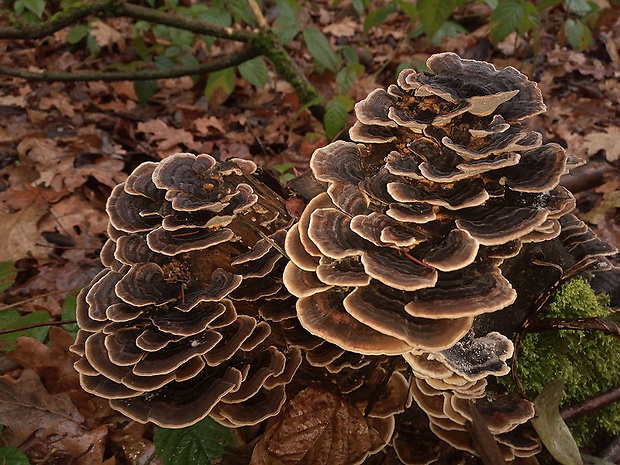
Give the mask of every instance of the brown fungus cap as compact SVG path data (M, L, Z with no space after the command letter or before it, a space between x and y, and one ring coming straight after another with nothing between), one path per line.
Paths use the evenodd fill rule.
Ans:
M462 59L451 52L431 56L427 63L435 75L404 69L395 85L373 91L355 106L357 121L349 133L353 142L338 141L315 151L309 164L316 179L327 184L327 191L311 200L296 228L290 229L286 241L291 262L285 283L299 298L297 309L301 324L309 331L346 350L383 354L407 344L411 351L439 352L450 349L466 334L475 316L500 310L514 303L517 294L500 269L503 260L517 254L522 243L546 241L557 237L560 231L558 219L575 204L571 195L557 184L569 165L569 158L558 144L543 144L541 134L524 127L521 120L546 111L537 85L513 67L498 70L489 63ZM475 360L471 368L460 365L470 352L455 354L450 369L458 376L481 379L491 372L504 373L507 354L492 356L485 351L486 362ZM338 329L346 324L372 336L368 341L376 341L378 332L389 339L391 350L357 340L358 332Z
M87 391L111 400L111 406L137 421L152 421L164 427L181 427L194 423L212 412L234 425L254 424L278 413L286 398L285 385L290 382L302 360L300 349L282 346L282 329L274 323L263 321L259 308L273 298L281 299L284 315L295 316L288 292L282 290L281 276L285 263L281 251L284 246L285 230L291 222L280 194L261 182L253 162L235 159L219 162L207 155L175 154L158 163L148 162L138 167L125 182L114 189L107 206L110 222L111 239L102 252L102 261L107 268L78 297L77 317L80 328L73 351L82 357L76 364L82 384Z

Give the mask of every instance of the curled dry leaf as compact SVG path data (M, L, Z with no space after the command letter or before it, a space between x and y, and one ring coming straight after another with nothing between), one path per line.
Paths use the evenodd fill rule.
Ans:
M578 447L564 420L560 417L559 408L563 387L563 381L558 379L544 388L534 401L536 416L531 422L544 445L555 459L563 465L583 465L583 461L580 455Z
M23 443L33 432L39 432L44 438L51 435L70 436L78 436L84 433L82 425L84 418L66 394L51 395L45 388L34 370L26 369L17 380L7 375L0 376L0 423L10 429L10 434L2 435L8 439L10 444L17 445Z
M255 448L250 465L307 465L316 464L345 465L361 463L371 451L382 443L377 431L370 426L361 412L338 396L315 387L308 387L291 400L280 415L273 420Z

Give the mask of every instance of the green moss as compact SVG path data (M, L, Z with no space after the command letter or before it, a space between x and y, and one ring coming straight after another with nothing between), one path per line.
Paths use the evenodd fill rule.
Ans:
M528 395L533 398L548 384L558 378L563 378L565 382L563 404L568 405L586 399L620 384L620 339L595 331L560 330L528 334L522 342L517 362L519 376ZM584 278L576 278L564 284L557 293L545 318L570 318L607 317L611 314L606 296L597 296ZM620 434L620 403L617 402L574 421L568 423L579 445L583 445L590 441L596 430L602 428L613 434Z

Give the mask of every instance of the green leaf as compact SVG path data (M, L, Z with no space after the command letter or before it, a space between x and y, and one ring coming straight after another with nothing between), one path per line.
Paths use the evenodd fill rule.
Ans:
M359 63L359 56L357 51L355 47L349 46L344 46L341 50L342 56L343 56L346 63L350 65Z
M348 92L351 88L357 79L362 73L364 69L363 65L359 64L353 64L342 68L336 75L336 80L337 90L339 94L344 94Z
M497 8L499 1L500 0L484 0L484 4L485 3L493 10Z
M558 379L547 386L541 391L534 401L536 415L531 422L542 442L553 457L562 465L583 465L579 450L575 440L559 412L563 388L563 379Z
M41 18L45 9L45 0L20 0L26 8L33 13L39 18Z
M535 5L527 2L523 4L524 10L524 14L520 23L518 29L519 34L524 34L533 28L539 28L541 24L540 14Z
M87 37L89 32L89 28L85 25L77 25L71 29L68 33L66 38L68 43L75 44Z
M568 18L564 26L564 33L572 48L579 51L583 51L591 45L592 41L592 34L590 30L587 26L577 19Z
M300 26L297 20L297 10L299 6L295 0L278 0L277 3L280 14L275 22L275 31L281 43L285 45L294 39L294 37L301 31Z
M352 0L352 5L355 11L360 18L363 15L365 7L364 2L363 0Z
M204 94L207 100L211 100L217 91L222 92L224 98L228 97L234 89L235 73L232 67L210 73L205 86Z
M8 288L14 284L17 272L12 262L0 262L0 292L4 292Z
M490 22L491 34L490 32L492 43L497 43L501 41L518 28L524 15L523 0L501 0L498 5L498 6L492 13Z
M539 12L541 12L549 8L558 4L562 3L562 0L540 0L540 1L536 6Z
M394 2L390 2L384 7L376 9L369 13L365 19L363 29L366 34L371 28L375 27L380 26L387 17L390 14L394 11L396 6Z
M28 326L33 324L47 322L51 319L48 312L42 310L29 313L23 316L16 309L5 309L0 312L0 330L14 329ZM5 351L11 350L15 348L15 341L22 335L34 338L42 342L45 338L49 330L49 326L43 326L0 335L0 350Z
M452 0L419 0L417 5L419 18L428 37L432 37L450 16L454 6Z
M268 68L263 58L259 56L240 64L238 67L241 76L251 84L260 88L264 87L267 81Z
M12 447L0 447L0 465L30 465L30 462L26 455L20 450L16 448Z
M324 124L327 135L329 139L334 139L347 123L347 109L344 103L340 99L336 98L327 103L324 119Z
M170 429L158 428L155 433L153 441L155 445L158 456L164 465L209 465L212 459L220 459L227 448L235 444L231 432L225 427L220 425L210 418L206 418L190 427L179 429Z
M155 92L157 88L157 80L140 80L138 81L134 81L134 89L138 97L140 105L146 105L150 99Z
M456 37L459 34L466 34L469 32L464 27L459 24L452 21L445 21L441 26L437 32L429 39L432 44L439 44L446 38Z
M303 33L304 39L310 53L318 63L335 72L340 66L341 61L332 48L326 36L318 29L310 27L304 30Z
M418 18L418 12L415 3L410 3L409 1L403 0L398 0L398 5L403 12L407 15L412 22L416 21Z
M592 8L590 4L589 4L587 0L566 0L567 7L569 12L573 13L579 16L585 16L590 12Z
M277 164L270 167L275 170L280 174L283 174L294 167L294 163L284 163L282 164Z
M76 310L77 298L73 295L68 295L63 304L63 309L61 315L61 320L76 320ZM61 327L72 335L75 340L79 328L76 322L72 324L66 324Z

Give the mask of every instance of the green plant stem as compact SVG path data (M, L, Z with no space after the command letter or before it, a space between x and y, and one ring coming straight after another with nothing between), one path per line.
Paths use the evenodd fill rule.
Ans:
M15 328L10 329L0 330L0 335L8 334L12 333L31 329L39 327L50 326L57 326L69 324L74 324L78 322L75 320L62 320L60 321L56 321L37 323L21 327Z
M248 47L237 54L232 55L203 64L169 69L149 69L134 71L109 71L77 73L73 72L61 73L45 72L36 72L0 66L0 74L21 78L31 82L43 81L48 82L112 81L130 80L134 81L163 79L204 74L238 65L259 55L258 51L252 47Z

